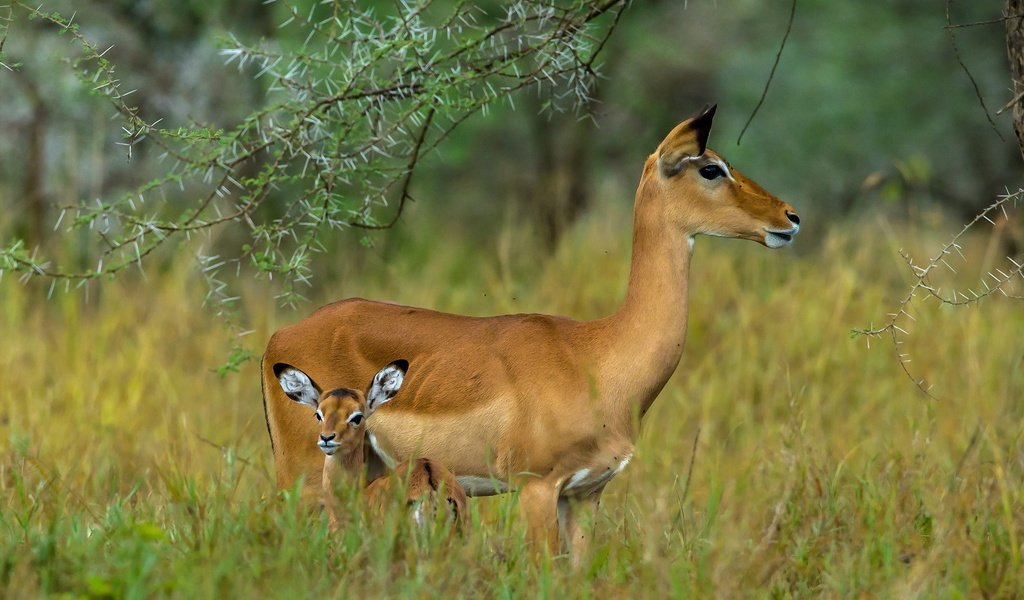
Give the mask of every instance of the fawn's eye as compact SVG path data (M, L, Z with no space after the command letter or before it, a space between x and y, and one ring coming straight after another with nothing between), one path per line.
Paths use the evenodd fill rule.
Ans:
M700 175L704 178L710 180L725 176L724 170L718 165L714 164L710 164L700 168L699 171Z

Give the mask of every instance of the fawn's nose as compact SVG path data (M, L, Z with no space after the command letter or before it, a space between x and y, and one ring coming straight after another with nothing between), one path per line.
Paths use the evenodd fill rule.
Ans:
M329 435L320 434L320 439L324 442L328 442L332 440L336 437L336 433L332 433Z
M786 215L790 222L796 225L800 225L800 220L799 216L795 213L786 210Z

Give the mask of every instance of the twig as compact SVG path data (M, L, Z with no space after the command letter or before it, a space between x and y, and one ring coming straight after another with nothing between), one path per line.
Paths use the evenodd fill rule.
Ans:
M1018 93L1009 101L1002 107L996 112L996 115L1000 115L1004 112L1009 109L1023 98L1024 98L1024 89Z
M1013 15L1001 17L1003 18L960 24L947 24L944 29L952 29L979 26L1002 23L1009 20L1024 18L1024 15Z
M1005 139L997 127L989 111L976 81L972 74L964 62L961 57L956 39L956 35L953 28L950 13L952 0L946 0L946 20L947 24L946 29L956 59L959 65L968 77L970 81L980 105L992 129L1003 142Z
M737 139L737 145L739 145L744 134L761 107L766 97L770 85L772 81L787 41L791 31L795 16L797 0L792 0L791 8L786 30L774 60L770 73L760 97L756 105L741 131Z
M402 215L407 199L411 198L409 191L411 184L425 139L435 114L435 109L431 107L425 118L408 163L406 167L406 173L400 193L399 202L396 212L388 223L381 225L376 225L363 222L351 222L352 226L365 229L376 230L388 229L394 226Z

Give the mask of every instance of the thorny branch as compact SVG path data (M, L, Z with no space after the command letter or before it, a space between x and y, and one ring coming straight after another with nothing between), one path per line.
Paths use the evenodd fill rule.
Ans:
M1001 210L1005 218L1009 218L1006 209L1007 205L1015 206L1024 196L1024 189L1001 196L992 204L980 212L943 246L941 250L924 265L917 265L908 253L901 249L900 253L913 275L913 281L907 293L881 326L855 330L853 334L870 338L887 337L891 340L900 367L922 392L931 398L935 399L931 392L932 386L923 378L919 378L912 373L910 367L911 357L901 348L909 334L907 321L915 321L909 308L915 300L933 298L941 304L958 307L971 305L997 292L1007 298L1022 300L1024 297L1007 292L1007 285L1016 278L1024 278L1024 264L1018 262L1012 257L1005 257L1011 266L996 268L986 273L979 284L985 289L966 288L970 295L956 289L943 295L941 288L932 284L930 276L943 266L955 274L957 272L949 262L955 253L963 259L963 239L969 230L983 220L995 224L990 216Z
M288 304L300 298L295 285L311 280L310 254L323 251L324 230L389 229L402 217L419 162L467 118L501 102L513 103L512 93L527 88L551 96L554 110L587 104L597 73L595 62L629 2L625 0L515 0L491 15L467 0L452 4L410 0L398 1L390 14L374 13L347 1L322 2L302 10L285 0L278 0L289 17L278 26L305 39L297 50L284 51L270 43L248 44L231 36L221 51L226 63L267 82L267 104L230 128L159 125L162 121L143 118L145 107L135 106L107 54L111 47L85 37L75 20L24 2L14 2L0 27L0 60L9 28L25 17L39 21L73 41L66 62L85 89L112 105L121 129L123 147L130 161L135 147L145 144L170 163L163 175L119 197L79 202L62 208L54 231L89 231L95 268L75 270L59 265L20 239L0 240L0 278L6 270L20 274L23 280L41 277L75 286L134 267L169 242L237 226L245 229L247 239L224 256L202 252L196 260L211 289L207 299L226 307L236 300L218 274L226 268L247 264L281 284L281 299ZM382 220L378 213L395 203L390 218Z

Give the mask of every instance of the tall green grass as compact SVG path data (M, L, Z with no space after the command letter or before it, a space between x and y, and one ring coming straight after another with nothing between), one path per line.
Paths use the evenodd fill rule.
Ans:
M425 541L410 533L400 513L375 518L360 511L358 494L346 499L353 517L342 533L331 537L322 518L299 505L294 491L278 492L271 481L272 459L261 407L257 363L221 379L213 368L224 361L233 340L213 315L199 308L203 288L187 262L106 283L85 302L80 294L60 294L45 302L45 291L6 278L0 288L0 597L154 597L467 596L508 597L806 597L1018 597L1024 593L1021 559L1024 536L1024 322L1021 304L997 298L967 310L921 304L907 346L915 373L932 381L938 401L924 397L898 367L891 345L850 338L849 330L882 320L905 290L906 276L895 248L901 244L923 255L940 237L868 223L838 224L779 253L736 241L698 239L692 277L689 339L682 364L646 419L634 461L606 490L592 552L579 573L564 560L531 561L513 496L472 500L474 531L449 543L440 532ZM331 298L359 295L471 314L534 311L593 318L614 310L624 294L629 252L628 213L610 208L588 217L548 259L530 251L527 235L507 227L489 249L472 248L448 229L442 243L428 231L397 246L330 258L329 279L297 313L277 308L268 285L247 284L241 310L255 330L244 340L259 352L271 332ZM985 239L975 239L961 273L973 284Z

